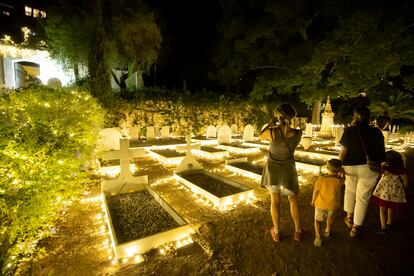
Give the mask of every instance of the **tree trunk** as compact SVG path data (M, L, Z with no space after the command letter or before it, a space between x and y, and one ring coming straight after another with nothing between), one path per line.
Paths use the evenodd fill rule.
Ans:
M111 87L110 82L110 76L109 76L105 50L105 30L102 19L102 0L96 0L95 17L96 22L95 35L92 39L89 57L89 62L88 66L90 79L90 83L89 83L92 95L96 97L106 106L111 106L113 100Z
M74 75L76 83L77 82L78 82L80 78L79 75L79 64L77 61L73 66Z
M312 112L312 119L311 123L315 125L319 125L320 123L320 115L322 100L320 99L318 99L314 101Z

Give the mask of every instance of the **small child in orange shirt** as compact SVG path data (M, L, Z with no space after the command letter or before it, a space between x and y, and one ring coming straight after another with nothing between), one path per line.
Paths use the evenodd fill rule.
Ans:
M338 159L330 159L327 163L328 175L320 176L316 182L313 193L311 205L315 208L315 219L314 223L315 231L315 236L314 245L319 247L323 244L320 235L320 225L326 218L326 224L325 237L330 238L335 212L340 207L341 187L343 183L342 178L342 162Z

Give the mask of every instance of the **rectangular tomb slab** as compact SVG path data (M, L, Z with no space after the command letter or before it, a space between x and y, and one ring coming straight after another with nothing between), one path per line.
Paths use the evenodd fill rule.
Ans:
M307 157L313 159L318 159L326 161L332 158L338 158L338 154L333 152L322 151L308 150L304 150L299 148L295 150L295 156Z
M219 159L230 156L229 155L229 153L227 150L221 149L215 147L205 146L201 146L200 149L194 149L193 148L192 153L203 158L212 159Z
M147 185L137 185L137 191L130 193L124 193L111 196L103 191L104 206L113 247L116 259L131 257L135 255L142 254L153 248L156 248L164 244L188 238L193 231L190 225L176 213L174 209L169 205Z
M257 140L255 141L243 142L243 145L251 147L257 147L261 149L268 150L270 146L270 144L269 143L264 141Z
M216 147L227 150L232 153L239 154L251 154L258 153L260 152L260 148L255 147L245 146L239 143L222 143L224 144L220 144Z
M166 149L152 149L149 151L149 155L156 159L165 164L171 165L175 165L180 163L184 158L186 153L178 152L176 150Z
M217 139L215 138L203 136L194 136L196 137L192 137L192 142L199 143L203 146L207 146L207 145L211 146L213 145L217 145Z
M222 206L231 205L235 202L243 200L253 196L253 189L229 179L223 177L209 172L205 170L191 170L181 173L175 174L176 178L183 184L193 191L194 193L199 194L206 198L216 206Z
M238 158L240 159L227 160L226 163L225 167L229 170L234 172L256 180L260 182L262 177L263 170L263 166L254 164L247 162L247 158Z
M296 168L299 170L303 170L309 172L311 172L317 175L321 174L327 170L326 165L326 161L321 159L310 158L305 156L299 156L295 155Z
M150 148L159 149L170 148L174 148L179 145L186 145L186 143L185 139L181 138L172 138L164 139L159 138L151 140L141 139L130 139L130 148L139 148L152 149Z

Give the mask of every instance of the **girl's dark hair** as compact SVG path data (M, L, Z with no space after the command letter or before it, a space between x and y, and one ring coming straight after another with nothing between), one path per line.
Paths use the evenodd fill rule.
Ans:
M296 111L292 105L287 103L285 103L277 106L276 111L282 115L284 117L285 117L290 120L296 116Z
M403 169L404 167L404 161L402 156L399 152L392 150L390 150L386 152L386 160L388 164L388 167L394 170Z

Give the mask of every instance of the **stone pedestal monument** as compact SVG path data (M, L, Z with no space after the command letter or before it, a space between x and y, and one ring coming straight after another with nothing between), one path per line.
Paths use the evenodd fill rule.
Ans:
M334 114L331 107L329 96L328 95L325 109L325 110L322 114L322 121L319 137L326 138L331 138L332 136L333 127L334 123L333 118L334 118Z

